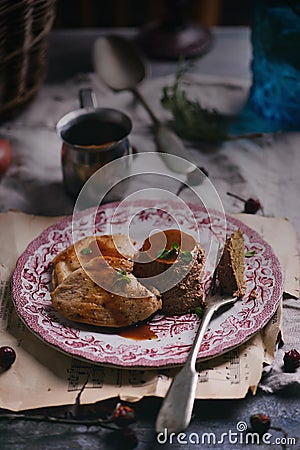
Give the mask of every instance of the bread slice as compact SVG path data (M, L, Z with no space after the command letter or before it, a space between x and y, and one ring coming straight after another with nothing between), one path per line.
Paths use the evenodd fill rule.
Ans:
M90 324L103 327L112 327L116 328L130 326L146 319L160 309L162 305L158 292L152 292L138 282L138 281L131 273L126 273L126 276L122 276L121 270L124 270L126 264L122 259L114 258L108 259L101 257L96 257L83 266L69 274L51 293L52 302L56 310L65 317L73 321ZM120 269L118 272L113 269ZM112 263L110 267L108 262Z
M225 294L234 295L241 297L245 294L244 267L244 239L242 231L238 228L227 238L221 259L217 269L217 274L220 286L221 292Z

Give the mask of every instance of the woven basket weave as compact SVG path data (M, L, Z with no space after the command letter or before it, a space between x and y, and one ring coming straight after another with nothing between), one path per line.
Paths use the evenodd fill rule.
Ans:
M1 63L0 70L0 119L1 121L14 115L33 97L40 87L45 77L47 65L47 58L48 36L54 21L55 13L55 0L0 0L0 59Z

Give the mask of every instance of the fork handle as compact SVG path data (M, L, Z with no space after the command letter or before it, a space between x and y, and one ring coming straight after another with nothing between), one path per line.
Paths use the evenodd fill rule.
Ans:
M195 368L195 364L198 352L204 335L211 318L214 313L214 309L206 309L198 329L191 349L185 364L178 374L175 377L160 409L156 422L156 429L157 433L167 430L167 434L173 432L177 433L186 429L190 423L194 402L198 378L198 374Z
M167 395L164 400L156 421L156 433L167 431L167 435L173 432L177 433L187 428L190 422L194 403L194 399L197 385L198 375L195 369L193 370L188 366L184 366L174 379Z
M205 309L204 313L197 331L191 348L186 361L184 365L189 365L191 369L196 367L195 366L197 358L203 338L205 334L207 328L217 308L217 304L215 307L212 307Z

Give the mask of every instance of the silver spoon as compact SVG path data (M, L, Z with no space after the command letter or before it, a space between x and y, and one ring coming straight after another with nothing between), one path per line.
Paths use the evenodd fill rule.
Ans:
M181 140L176 134L165 125L161 123L142 95L138 88L138 84L144 79L146 72L145 65L142 58L132 43L125 39L115 35L109 35L97 39L94 45L93 57L95 70L98 75L106 85L116 91L128 90L132 92L144 107L147 111L154 125L155 138L158 151L162 153L162 157L167 166L174 172L179 173L187 174L191 172L195 169L195 165L189 162L190 157ZM184 159L163 157L165 153L177 156Z

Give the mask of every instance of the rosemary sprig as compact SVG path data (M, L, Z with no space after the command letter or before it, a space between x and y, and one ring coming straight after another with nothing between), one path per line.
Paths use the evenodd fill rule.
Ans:
M215 141L223 140L228 138L228 125L229 121L227 117L215 110L209 110L201 106L199 102L188 99L186 92L179 86L184 69L180 65L173 86L167 86L163 87L163 94L161 100L163 107L172 113L174 121L174 128L181 137L194 141L204 140Z
M194 142L201 141L215 141L230 140L234 141L239 139L260 138L269 133L250 133L234 135L230 135L229 130L229 126L235 118L235 116L224 115L215 109L208 109L203 107L199 101L189 99L186 92L181 86L182 75L187 71L188 66L184 66L180 61L174 84L170 86L163 87L163 91L161 99L161 103L166 110L170 111L173 117L173 126L176 132L183 138Z

